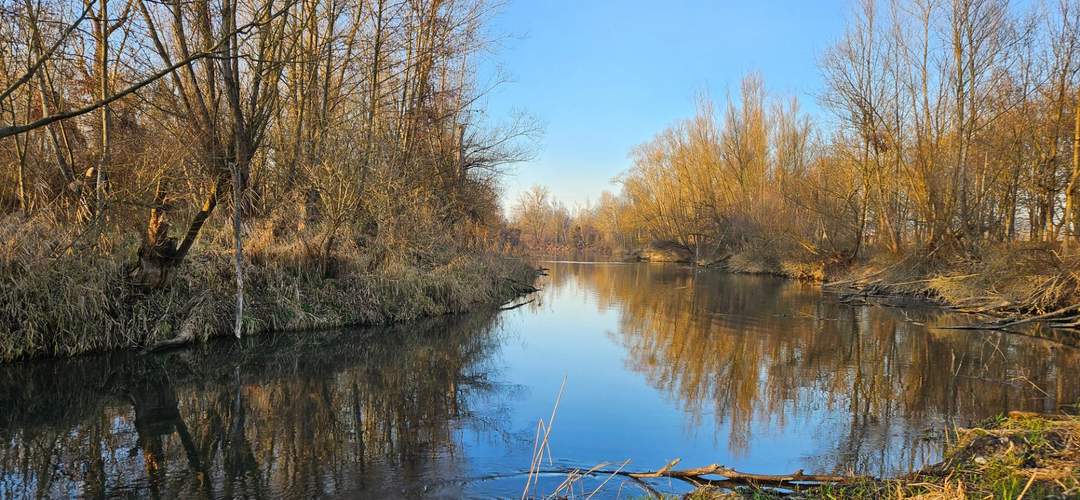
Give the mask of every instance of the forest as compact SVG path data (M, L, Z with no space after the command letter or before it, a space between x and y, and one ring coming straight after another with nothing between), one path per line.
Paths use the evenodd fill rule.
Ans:
M570 210L538 185L518 198L510 215L522 244L541 254L587 254L630 259L694 261L738 271L771 273L821 281L843 279L879 287L899 283L909 285L899 291L953 300L978 299L978 308L1043 311L1071 303L1077 291L1075 254L1079 236L1076 200L1080 169L1080 4L1067 0L1019 5L1001 0L911 1L862 1L854 3L843 36L817 61L824 90L813 97L825 116L808 114L798 98L769 92L764 75L753 72L718 102L706 94L698 99L695 115L673 124L630 152L632 166L618 177L619 193L604 192L595 203Z
M513 293L515 275L527 282L523 262L502 257L497 182L505 167L530 157L540 127L526 116L489 117L477 102L498 82L477 79L477 61L487 53L492 37L484 27L496 7L479 0L197 0L189 3L146 0L11 0L0 7L0 229L0 359L68 354L119 347L152 347L163 341L184 342L220 334L390 321L460 310Z

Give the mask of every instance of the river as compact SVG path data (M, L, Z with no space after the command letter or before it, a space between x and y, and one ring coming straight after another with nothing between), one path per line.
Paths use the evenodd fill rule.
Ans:
M848 303L814 285L765 277L696 270L677 265L550 262L533 302L509 311L471 314L391 327L277 335L218 342L156 355L117 353L0 365L0 498L48 496L229 497L520 497L532 460L539 419L549 422L558 397L543 470L589 468L604 462L630 470L653 470L678 457L685 468L715 463L757 473L832 472L894 476L940 460L946 429L1014 410L1053 411L1080 400L1080 350L1049 341L1006 333L934 328L971 320L930 307ZM600 497L641 497L643 485L615 478L600 490ZM536 494L553 493L567 474L541 474ZM671 493L688 491L688 485L657 478L648 487ZM576 494L589 493L607 478L599 475L574 484Z

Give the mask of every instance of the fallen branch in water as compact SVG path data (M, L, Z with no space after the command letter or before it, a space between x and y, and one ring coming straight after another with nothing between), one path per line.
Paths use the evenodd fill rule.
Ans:
M602 469L607 464L603 464L583 472L580 468L531 470L529 475L546 474L572 474L575 480L585 476L596 475L622 476L631 479L640 485L649 486L644 479L667 478L678 479L696 486L706 485L732 487L743 485L762 485L778 487L782 486L790 488L807 487L826 484L847 484L868 480L861 476L847 476L804 474L801 469L790 474L773 475L742 472L715 464L697 468L683 469L674 469L681 459L674 459L659 470L635 472L624 470L625 463L616 470ZM718 476L722 479L714 479L705 476ZM656 492L649 487L647 491Z
M1075 304L1057 310L1040 315L1018 320L1012 321L1004 324L1003 327L1011 327L1038 321L1042 321L1051 318L1055 318L1070 312L1073 312L1080 309L1080 304Z
M530 299L530 300L511 306L504 306L497 309L500 311L507 311L516 309L522 307L535 301L535 299Z
M1055 326L1061 328L1070 328L1076 326L1080 326L1080 322L1076 321L1080 316L1073 315L1061 318L1064 314L1075 312L1080 309L1080 304L1074 304L1069 306L1046 313L1035 316L1019 319L1012 317L990 323L970 325L959 325L939 327L945 329L967 329L990 330L1006 330L1010 328L1035 322L1039 322L1051 320L1056 321L1065 321L1069 322Z
M614 464L605 462L588 469L571 467L561 468L538 468L535 462L527 472L483 476L477 480L487 480L507 478L518 476L527 476L526 491L522 498L567 498L566 492L573 491L575 484L585 477L608 477L585 498L589 498L596 494L616 476L628 479L652 497L667 498L646 479L670 478L685 482L696 488L707 487L733 490L741 487L782 488L776 492L784 495L786 491L801 491L825 485L847 485L878 480L861 476L808 475L799 470L791 474L777 475L746 473L714 464L699 468L674 469L681 459L675 459L659 470L634 472L623 470L629 461L624 461L615 469L606 468ZM566 475L564 481L549 495L527 489L535 485L539 476ZM705 476L719 476L714 478Z
M1055 320L1050 326L1051 328L1056 329L1076 329L1080 328L1080 317L1076 316L1072 316L1063 320Z
M787 483L812 483L829 484L853 482L866 479L858 476L847 476L804 474L801 469L790 474L775 475L750 473L742 472L719 465L713 464L698 468L684 469L674 469L681 459L675 459L659 470L646 472L633 472L615 471L610 473L638 479L667 477L695 482L710 482L708 478L702 477L711 475L722 476L727 482L746 483L760 483L777 485Z

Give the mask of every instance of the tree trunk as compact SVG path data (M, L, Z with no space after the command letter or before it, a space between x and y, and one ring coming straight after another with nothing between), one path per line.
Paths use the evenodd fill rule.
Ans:
M68 156L66 156L60 140L59 134L64 134L64 146L68 144L62 123L49 125L47 129L55 157L58 169L66 182L71 186L77 180L70 160L70 148L67 149ZM37 88L40 100L42 114L46 116L52 115L60 107L59 103L53 104L52 82L47 62L42 64L37 80ZM39 22L36 10L30 0L24 0L24 4L30 17L30 24L33 50L37 57L45 57L46 51L38 26Z
M1074 107L1074 127L1072 165L1072 170L1066 190L1066 204L1063 224L1065 228L1064 246L1068 248L1072 241L1074 234L1073 222L1074 222L1074 200L1077 180L1080 179L1080 91L1078 89Z
M25 141L22 141L24 146L18 147L17 178L17 194L19 210L25 214L29 212L29 203L26 176L26 162L27 158Z
M107 176L106 170L110 159L110 129L111 121L110 106L106 104L100 108L100 134L101 146L99 164L96 170L95 183L95 216L101 217L104 211ZM99 17L96 24L96 29L97 44L96 51L99 82L100 99L105 100L109 97L108 53L109 47L108 39L109 33L108 0L99 0Z
M155 195L155 201L148 224L145 239L138 252L138 264L129 276L132 285L145 291L164 288L172 271L182 263L198 236L204 224L216 207L220 190L225 181L225 176L219 176L211 188L200 210L192 220L182 242L178 245L176 239L169 236L167 191L160 182Z
M235 244L235 268L237 287L236 292L235 335L237 339L241 338L244 301L243 258L242 235L242 201L243 195L240 188L240 167L233 165L233 200L234 210L233 225Z

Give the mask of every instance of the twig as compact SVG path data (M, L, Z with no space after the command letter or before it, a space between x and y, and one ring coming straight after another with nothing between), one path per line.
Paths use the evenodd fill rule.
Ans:
M1022 500L1025 495L1026 494L1036 478L1038 472L1033 472L1025 486L1019 495L1017 496L1017 500Z
M879 270L860 277L846 280L826 283L821 284L824 287L831 287L853 283L859 282L881 274L907 261L909 257L905 257L899 261ZM882 281L879 279L874 282Z
M608 482L622 471L623 469L631 460L627 459L619 467L619 468L606 479L586 497L586 500L590 499L600 491ZM595 471L599 466L590 471L590 473Z
M502 277L502 279L507 281L511 283L515 288L517 292L525 294L532 293L539 291L539 289L529 284L521 282L517 280L507 277Z

